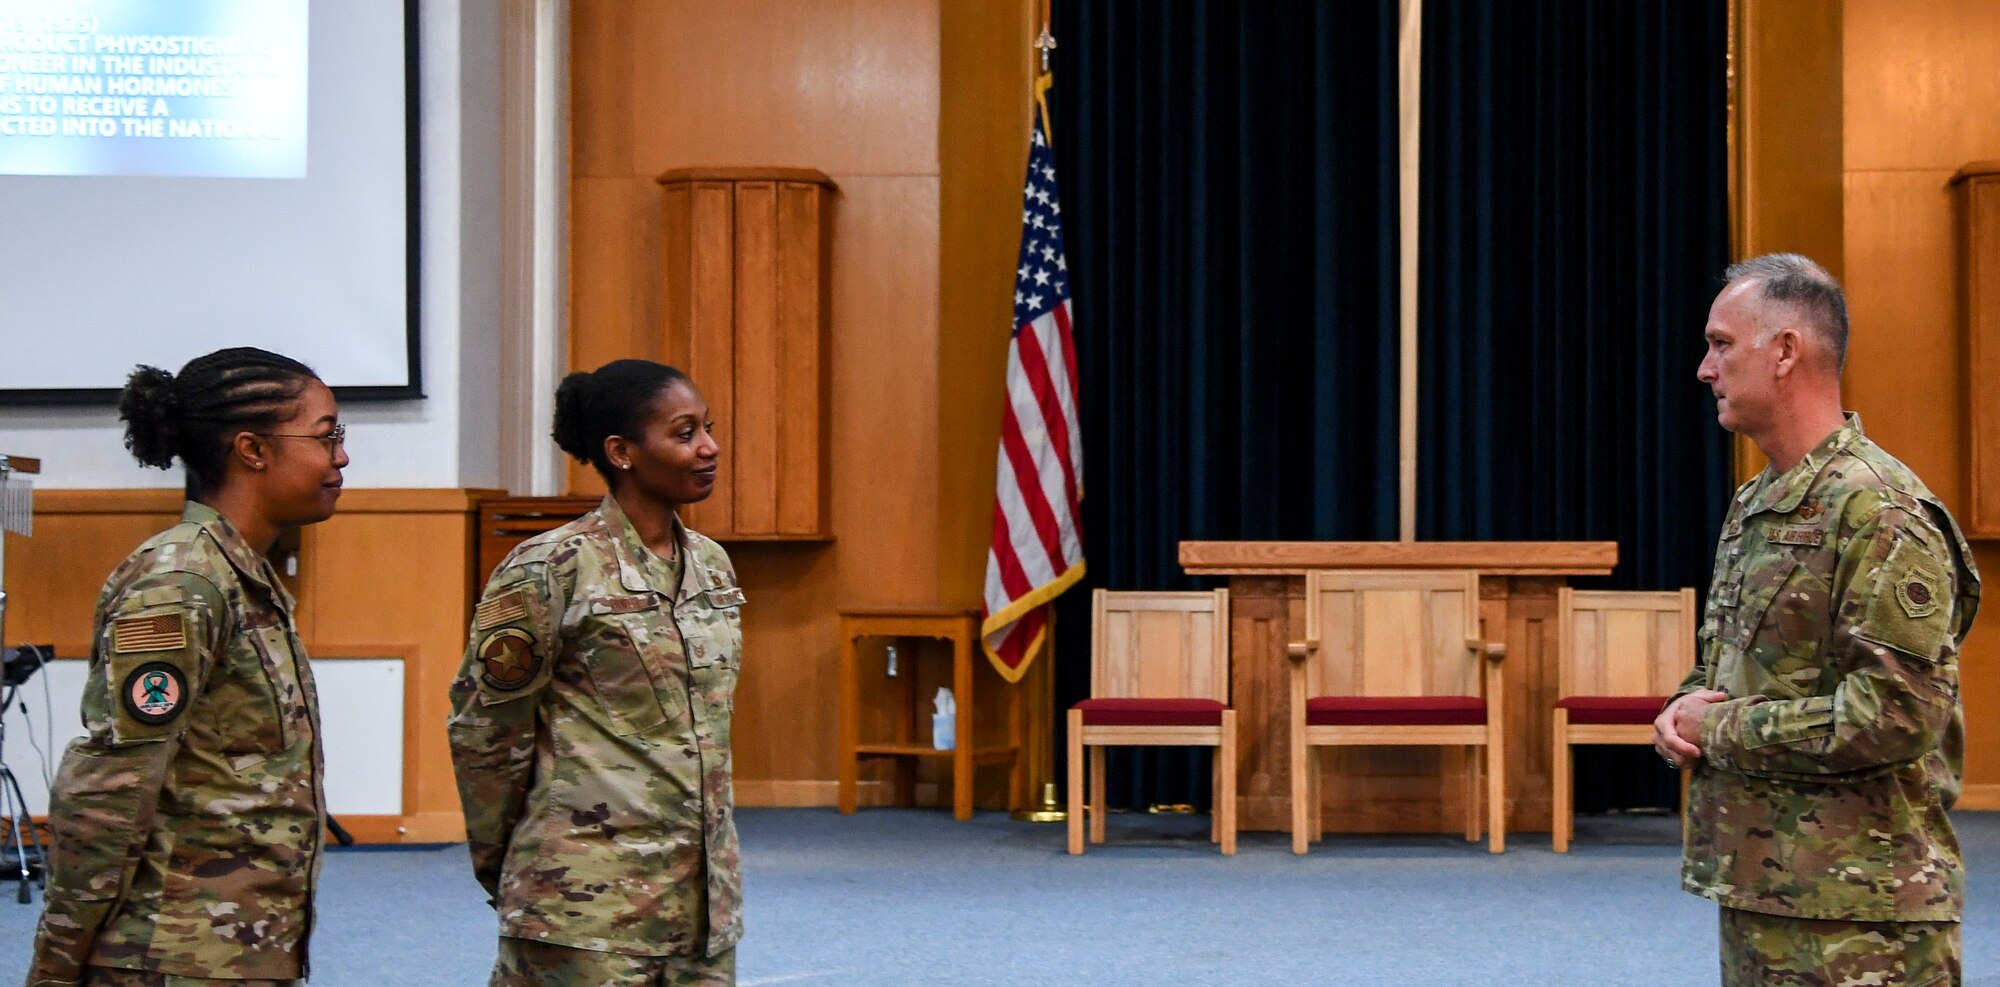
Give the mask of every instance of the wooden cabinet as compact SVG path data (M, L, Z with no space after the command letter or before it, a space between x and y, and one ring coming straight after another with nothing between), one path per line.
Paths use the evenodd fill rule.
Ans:
M828 207L834 185L823 173L804 169L683 169L662 174L666 350L686 369L707 398L724 453L723 469L712 497L688 509L688 525L718 540L817 540L831 537L826 429L829 404L827 363Z
M1966 433L1968 441L1966 508L1963 518L1969 537L2000 538L2000 160L1967 165L1952 178L1959 214L1959 251L1960 303L1965 336L1964 384L1969 418Z
M474 563L476 577L473 586L473 600L476 604L493 572L511 551L528 538L564 525L598 506L602 497L493 497L480 500L477 507L476 555Z

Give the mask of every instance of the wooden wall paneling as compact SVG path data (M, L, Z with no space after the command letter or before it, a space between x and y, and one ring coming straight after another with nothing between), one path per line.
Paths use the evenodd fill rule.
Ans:
M691 223L685 248L690 264L690 292L686 302L688 312L687 367L707 401L723 451L716 485L708 500L689 508L689 524L698 530L724 532L737 530L735 508L740 456L736 444L738 425L734 332L736 296L733 264L736 216L733 186L722 182L696 182L691 187Z
M2000 162L1990 162L1963 168L1953 179L1957 202L1958 312L1962 335L1960 382L1966 409L1964 453L1965 463L1961 522L1974 537L2000 537Z
M1845 4L1843 124L1846 134L1846 279L1855 336L1844 391L1847 405L1861 413L1871 435L1917 471L1966 524L1983 513L1976 499L1970 499L1977 425L1978 384L1967 387L1970 338L1960 292L1970 272L1957 251L1949 178L1969 162L2000 159L2000 117L1990 111L2000 87L1991 67L2000 56L2000 0L1949 0L1920 4L1851 0ZM2000 808L2000 679L1990 671L2000 659L1993 609L1987 608L1974 627L1960 660L1968 736L1963 807ZM1991 543L1975 546L1982 561L1991 558Z
M1845 166L1850 172L1918 169L1949 172L1970 161L2000 158L1993 107L2000 104L2000 74L1992 70L2000 61L2000 4L1992 0L1930 0L1916 4L1891 0L1850 0L1829 6L1843 13L1844 92Z
M1960 658L1960 693L1966 715L1967 751L1963 794L1958 805L1961 809L2000 810L2000 642L1994 641L1994 618L1991 610L1983 610ZM1974 554L1982 574L2000 573L2000 541L1984 540L1974 544Z
M782 382L807 381L817 384L809 390L782 386L777 426L777 474L785 479L776 492L776 531L781 534L816 535L824 533L830 505L829 462L822 423L828 420L831 399L825 355L827 344L826 324L830 298L824 271L829 212L821 206L829 198L820 186L786 181L778 185L777 296L777 379Z
M570 224L571 253L569 366L573 370L591 370L613 360L628 358L663 360L669 356L665 337L660 328L667 321L662 283L667 272L661 262L664 217L657 185L651 178L619 177L575 177L571 183ZM602 494L604 485L588 464L569 463L570 493Z
M735 383L733 433L735 440L734 531L763 534L777 530L778 449L777 420L780 405L777 352L778 346L778 218L776 185L769 182L743 182L735 185L735 316L733 328Z
M633 6L628 34L612 42L642 56L634 61L631 82L635 158L657 172L670 168L742 164L810 165L840 179L850 176L935 175L937 171L940 0L733 0L648 0Z
M666 244L689 242L693 228L693 187L688 184L671 184L662 186L662 248L657 255L661 264L663 348L668 364L686 370L693 322L693 279L694 259L691 251L665 249Z
M645 172L636 166L634 153L636 127L634 73L635 54L649 49L633 45L636 0L570 0L570 34L569 165L573 177L634 177ZM673 39L661 39L666 47Z
M405 718L404 816L400 838L410 843L463 840L463 826L445 731L450 687L464 650L471 617L476 559L474 519L477 499L501 492L452 490L398 491L355 491L343 497L343 510L327 521L305 529L300 558L300 631L309 652L361 657L380 651L405 658L405 693L411 706Z
M1843 30L1841 5L1814 0L1738 0L1735 51L1735 254L1740 258L1781 250L1808 254L1839 276L1842 262L1842 154Z
M54 643L62 657L85 657L89 648L97 599L109 574L142 542L177 522L184 501L180 490L43 490L35 491L34 536L6 533L6 584L9 593L5 644Z
M924 177L842 178L840 220L833 229L830 360L837 375L830 431L834 529L844 543L839 553L841 605L935 603L939 584L938 551L937 343L937 180Z
M1843 402L1861 415L1866 434L1912 468L1962 516L1962 465L1965 430L1961 336L1958 327L1954 222L1948 171L1858 171L1847 174L1847 286L1851 325L1848 368L1843 379Z
M941 4L941 104L952 109L939 118L940 210L938 384L939 532L941 599L980 599L991 530L1014 276L1019 247L1022 184L1031 128L1030 96L1036 58L1030 45L1041 25L1038 0L957 0ZM1054 655L1056 661L1074 661L1080 656ZM1053 737L1054 723L1039 727Z
M1731 40L1735 83L1732 92L1732 253L1738 259L1779 251L1798 252L1813 258L1839 278L1844 270L1843 219L1843 5L1815 0L1736 0L1735 33ZM1737 477L1744 481L1762 469L1765 461L1752 443L1740 437L1734 442Z
M747 542L727 546L745 592L744 655L732 734L740 803L834 805L836 777L837 616L828 602L837 592L833 546ZM879 651L863 656L864 668L881 669ZM863 727L874 730L879 722L879 713ZM756 802L755 798L803 800ZM764 783L784 783L773 789Z

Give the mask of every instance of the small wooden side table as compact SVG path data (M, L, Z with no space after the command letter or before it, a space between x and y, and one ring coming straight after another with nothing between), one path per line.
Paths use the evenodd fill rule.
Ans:
M841 753L838 795L840 812L850 814L858 809L859 760L863 757L898 758L897 803L906 805L914 803L915 766L919 758L949 759L952 768L954 818L964 820L972 817L974 768L981 765L1008 764L1013 775L1009 784L1010 799L1020 786L1022 731L1018 696L1008 700L1008 745L997 747L975 748L974 690L980 610L939 605L841 608L840 612L840 735ZM862 742L859 733L862 679L857 652L858 641L867 637L939 639L952 643L952 690L957 703L953 750L937 750L917 739L918 703L916 668L907 666L902 672L903 711L898 721L897 740L886 742Z

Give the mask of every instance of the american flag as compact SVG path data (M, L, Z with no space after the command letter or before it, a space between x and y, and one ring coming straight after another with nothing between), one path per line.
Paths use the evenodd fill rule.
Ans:
M1043 104L1037 99L1024 193L1023 226L1014 293L1014 318L1006 375L1007 400L999 451L993 535L987 564L982 635L984 648L1004 678L1017 682L1045 639L1048 603L1085 573L1078 525L1083 456L1077 414L1076 364L1054 159L1047 137Z

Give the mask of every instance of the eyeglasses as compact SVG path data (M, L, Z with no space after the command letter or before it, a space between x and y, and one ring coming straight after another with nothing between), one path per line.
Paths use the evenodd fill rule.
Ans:
M255 433L268 437L284 437L310 439L320 442L330 456L343 449L346 432L346 424L336 424L329 433L322 435L287 433Z

